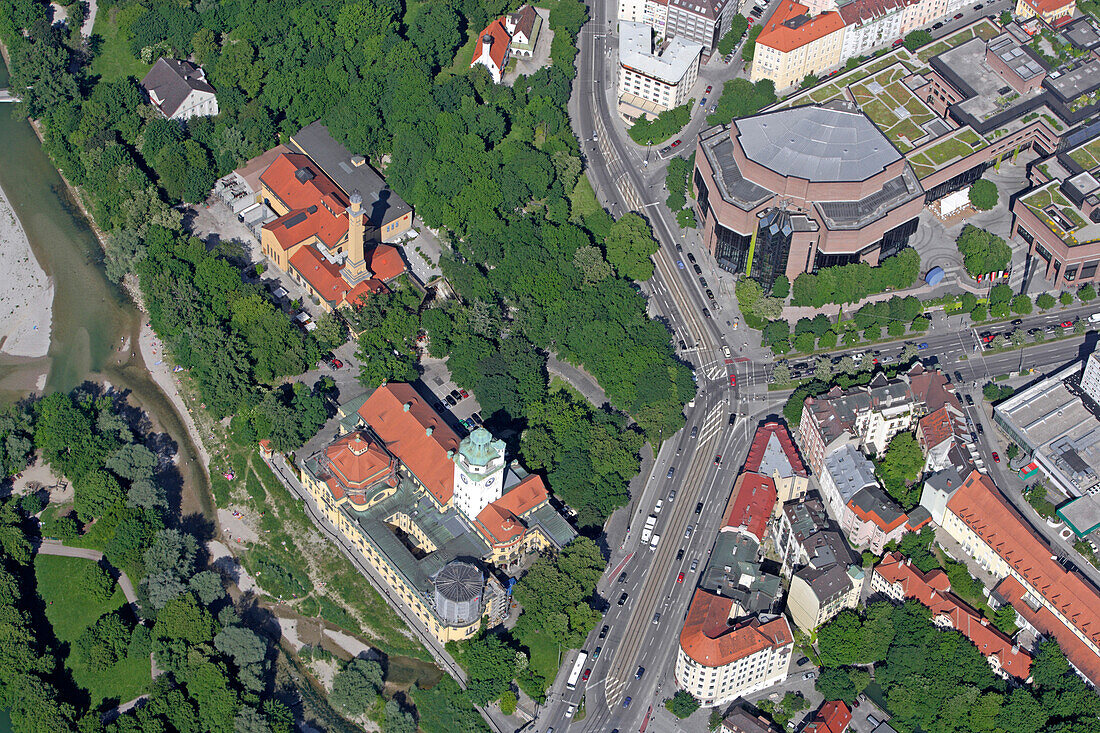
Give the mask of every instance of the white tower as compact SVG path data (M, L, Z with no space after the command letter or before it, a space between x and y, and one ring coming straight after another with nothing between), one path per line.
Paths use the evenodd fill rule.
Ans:
M460 510L472 521L487 505L502 497L505 463L505 443L492 437L488 430L480 426L461 441L455 458L454 489L454 500Z

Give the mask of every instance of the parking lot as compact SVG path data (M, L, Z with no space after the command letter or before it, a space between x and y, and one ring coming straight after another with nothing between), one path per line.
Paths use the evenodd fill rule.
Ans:
M453 382L444 360L426 356L420 361L424 371L420 379L424 386L437 399L435 409L442 414L451 416L456 426L460 425L468 431L481 423L480 406L472 394L462 397L463 389Z

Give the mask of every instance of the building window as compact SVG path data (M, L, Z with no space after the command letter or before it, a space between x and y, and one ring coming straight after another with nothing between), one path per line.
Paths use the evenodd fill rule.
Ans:
M697 197L698 209L704 222L709 210L709 191L705 181L699 169L695 168L694 179L697 190Z
M1066 268L1064 278L1067 282L1071 282L1077 279L1078 268L1077 264Z

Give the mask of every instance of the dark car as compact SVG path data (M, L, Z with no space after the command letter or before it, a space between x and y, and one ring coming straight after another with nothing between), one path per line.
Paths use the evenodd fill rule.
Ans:
M680 561L683 558L685 551L683 548L680 548L677 553L676 557L676 561Z
M622 705L623 708L629 708L631 703L632 699L630 696L626 696L628 697L625 697Z
M697 263L696 262L696 259L692 253L688 253L687 257L689 261L693 264Z
M983 435L984 431L983 427L980 423L976 425L977 432L979 435Z
M710 311L708 309L704 308L703 310L703 314L705 318L710 319L711 317Z
M667 500L670 504L674 502L677 495L677 490L673 489L669 491L667 496Z
M661 148L659 152L663 155L668 153L672 150L671 145L670 145L662 148Z
M701 267L696 263L697 264L693 264L693 269L695 270L696 274L701 274Z
M602 646L597 646L594 651L592 657L593 661L598 660L602 651Z
M599 639L603 639L607 636L609 629L609 625L604 625L601 630L598 637Z
M457 404L457 400L451 395L447 395L445 399L446 403L450 406L454 406Z
M699 276L699 279L700 285L704 288L708 287L708 284L704 276Z
M627 579L627 573L623 570L618 577L618 582L621 583L625 582Z
M809 662L809 661L808 657L802 656L804 657L799 658L796 663L799 666L801 666Z
M938 30L943 27L943 23L941 22L936 22L932 27L933 30Z
M479 412L475 412L471 414L471 419L473 419L476 424L481 425L483 422L482 418Z
M705 292L709 300L710 299L714 301L715 297L711 289L707 288Z
M670 479L673 478L675 472L675 468L674 466L669 468L666 478Z
M681 350L685 350L688 348L686 342L682 339L680 340L679 341L679 346Z
M966 401L969 406L974 406L975 403L972 396L968 394L965 397Z
M918 346L919 351L920 350L925 350L929 348L929 345L925 342L921 342Z
M623 592L618 600L618 606L624 606L628 599L628 594Z
M957 13L953 18L954 20L958 20L964 18L963 13Z
M1012 325L1017 326L1024 324L1022 319L1016 319L1011 322Z
M698 502L696 507L695 510L695 514L701 514L704 504L703 502Z
M698 433L698 426L693 426L690 433L690 438L696 438Z
M459 390L457 389L453 389L449 394L456 399L456 401L461 399L461 394Z
M722 458L721 454L719 454L715 456L715 457L713 465L718 466L720 466Z
M635 676L635 680L641 679L645 672L645 667L639 666L636 671Z
M704 97L700 100L700 106L705 106L708 98Z

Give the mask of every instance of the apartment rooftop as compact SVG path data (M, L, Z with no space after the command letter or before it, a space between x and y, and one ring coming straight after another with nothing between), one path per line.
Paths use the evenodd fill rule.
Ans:
M1052 180L1020 198L1020 202L1027 206L1046 226L1053 233L1069 246L1094 243L1100 240L1100 224L1087 219L1083 212L1069 197L1064 189L1065 184L1056 180ZM1084 198L1100 195L1100 183L1091 175L1086 174L1071 179L1067 183L1074 188L1073 193Z
M640 73L670 85L677 85L702 53L703 46L679 36L675 37L662 48L655 51L654 46L653 32L648 25L638 22L620 21L619 26L620 41L619 48L620 63Z

